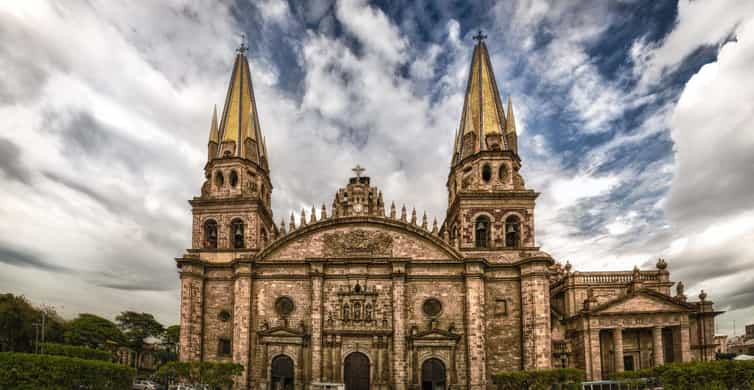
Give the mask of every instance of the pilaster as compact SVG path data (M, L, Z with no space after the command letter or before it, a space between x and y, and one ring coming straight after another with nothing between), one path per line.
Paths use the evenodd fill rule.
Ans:
M524 344L524 370L550 368L551 362L551 346L549 284L547 268L550 260L544 261L529 261L521 264L522 319Z
M658 367L664 364L664 353L662 335L662 327L658 326L654 326L652 330L653 338L653 348L654 366Z
M204 283L203 279L204 271L203 265L198 262L185 262L179 264L180 268L181 288L181 307L180 311L181 319L180 344L179 357L180 361L200 361L202 357L203 322L204 294Z
M313 382L318 382L322 381L323 357L322 345L323 307L322 291L323 285L323 271L324 263L312 261L310 264L310 269L309 273L311 282L311 328L311 373Z
M252 264L249 262L237 263L234 273L235 274L234 289L233 326L233 362L243 365L244 369L242 373L236 380L236 384L237 388L248 388L251 374L251 368L250 361L251 357L252 301Z
M485 308L485 290L483 277L484 273L484 266L482 262L471 262L466 264L465 281L466 297L465 314L467 327L466 331L468 358L468 370L469 390L486 389L486 381L485 318L484 306Z
M405 262L393 262L392 279L392 297L393 319L393 381L395 390L405 390L407 386L406 335L405 326L405 288L406 266Z

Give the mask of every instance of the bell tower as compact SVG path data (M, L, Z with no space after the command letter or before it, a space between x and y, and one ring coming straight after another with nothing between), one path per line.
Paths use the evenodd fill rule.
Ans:
M520 172L521 160L518 152L516 128L511 98L507 103L507 114L501 99L485 42L485 36L480 33L474 37L477 42L474 48L460 123L455 139L450 171L447 182L448 194L448 207L444 227L455 246L463 251L505 251L511 254L521 250L534 247L534 209L537 193L526 188Z
M243 43L237 51L223 109L218 123L217 108L213 110L208 145L208 160L204 168L206 180L202 186L201 195L191 200L193 216L193 233L192 248L199 251L220 252L258 251L264 247L277 232L272 218L271 199L272 185L270 179L266 147L259 121L246 52L247 48Z

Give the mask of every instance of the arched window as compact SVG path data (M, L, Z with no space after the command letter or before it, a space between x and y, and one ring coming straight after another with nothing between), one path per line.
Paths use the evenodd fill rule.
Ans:
M353 317L355 321L357 321L361 320L361 304L357 302L358 303L354 303L353 308Z
M217 171L215 175L215 183L217 187L222 187L224 184L224 177L222 172L221 171Z
M490 230L490 219L486 216L481 216L477 218L474 229L475 231L475 248L486 248L489 246Z
M230 173L229 177L230 185L235 188L237 186L238 182L238 175L236 171L234 170L233 169Z
M485 164L482 169L482 178L484 182L489 182L491 179L492 175L492 171L491 167L487 164Z
M518 217L513 214L506 219L505 224L505 237L506 247L516 248L520 246L521 230L520 221Z
M204 248L217 248L217 221L210 219L204 223Z
M240 219L236 219L231 222L231 230L232 244L233 248L245 248L244 241L244 223Z
M501 164L499 168L498 174L498 178L500 182L506 182L507 180L508 173L507 168L505 164Z

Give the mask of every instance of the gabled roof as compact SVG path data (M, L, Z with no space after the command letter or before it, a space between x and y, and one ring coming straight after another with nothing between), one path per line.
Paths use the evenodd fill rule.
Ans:
M689 312L695 309L694 305L680 301L651 289L645 288L604 303L595 307L590 310L591 314L613 314L677 312Z

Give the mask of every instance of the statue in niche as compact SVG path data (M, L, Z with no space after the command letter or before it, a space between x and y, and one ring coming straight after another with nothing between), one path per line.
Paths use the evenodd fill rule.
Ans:
M368 321L372 321L372 308L371 304L366 304L365 309L365 320Z
M344 304L343 306L342 313L342 320L346 322L350 320L350 308L348 304Z
M210 195L209 194L210 185L208 180L205 180L201 188L201 195L202 197L206 197Z
M360 321L361 319L361 304L357 302L358 303L354 303L353 308L353 319L356 321Z

